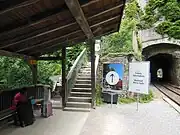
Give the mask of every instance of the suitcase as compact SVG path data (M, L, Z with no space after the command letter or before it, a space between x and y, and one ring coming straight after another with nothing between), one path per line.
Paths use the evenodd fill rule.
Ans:
M31 102L27 102L25 103L21 103L18 107L17 111L19 119L20 122L22 127L29 126L27 125L32 125L34 122L34 117L32 107Z
M46 118L53 115L52 108L52 102L49 101L49 102L44 103L43 106L43 114L42 112L43 117L47 117Z

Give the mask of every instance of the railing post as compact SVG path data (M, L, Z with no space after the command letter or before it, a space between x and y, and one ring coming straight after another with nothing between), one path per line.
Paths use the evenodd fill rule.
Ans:
M62 50L62 107L64 108L66 103L65 99L66 101L66 47L63 47Z
M92 38L90 41L89 39L89 43L91 52L91 83L92 97L92 108L96 107L95 106L95 42Z

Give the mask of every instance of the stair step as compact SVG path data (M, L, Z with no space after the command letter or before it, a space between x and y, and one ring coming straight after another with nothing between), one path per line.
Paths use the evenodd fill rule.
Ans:
M65 106L64 111L73 111L77 112L75 111L80 112L90 112L91 109L89 108L80 108L70 107L66 107Z
M77 79L76 82L78 84L91 84L91 80L83 80Z
M91 92L91 88L74 88L73 87L72 92Z
M72 97L68 97L68 102L89 102L90 103L92 98L90 97L78 97L72 96L74 97L70 96Z
M91 68L82 68L81 67L80 72L85 71L91 71Z
M80 97L91 97L92 93L90 92L71 92L71 96Z
M80 70L79 74L80 73L85 73L90 74L91 72L92 71Z
M90 76L84 75L82 76L77 76L77 79L75 80L91 80L91 76L89 75Z
M80 68L91 68L91 65L85 65L87 66L83 66Z
M68 107L81 108L91 108L91 103L83 102L67 102L66 106Z
M91 88L91 84L75 84L74 87L79 88Z
M91 76L79 76L78 75L77 80L91 80Z

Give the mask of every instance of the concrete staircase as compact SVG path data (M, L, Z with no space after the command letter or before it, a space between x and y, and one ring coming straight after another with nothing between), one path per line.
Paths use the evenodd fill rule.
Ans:
M63 109L66 111L76 111L89 112L91 108L92 93L91 90L91 69L89 65L85 67L83 67L81 68L79 73L78 74L78 78L77 76L76 82L73 89L72 90L69 97L68 98L68 102L66 103L66 107Z

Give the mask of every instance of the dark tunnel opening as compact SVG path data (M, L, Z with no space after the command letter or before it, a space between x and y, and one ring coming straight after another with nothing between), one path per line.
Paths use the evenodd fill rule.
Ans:
M151 82L162 82L171 83L175 80L174 79L172 75L172 72L174 72L173 69L174 71L173 63L174 65L174 60L172 55L168 54L160 54L153 56L146 60L149 61L150 61L150 68L151 78Z

